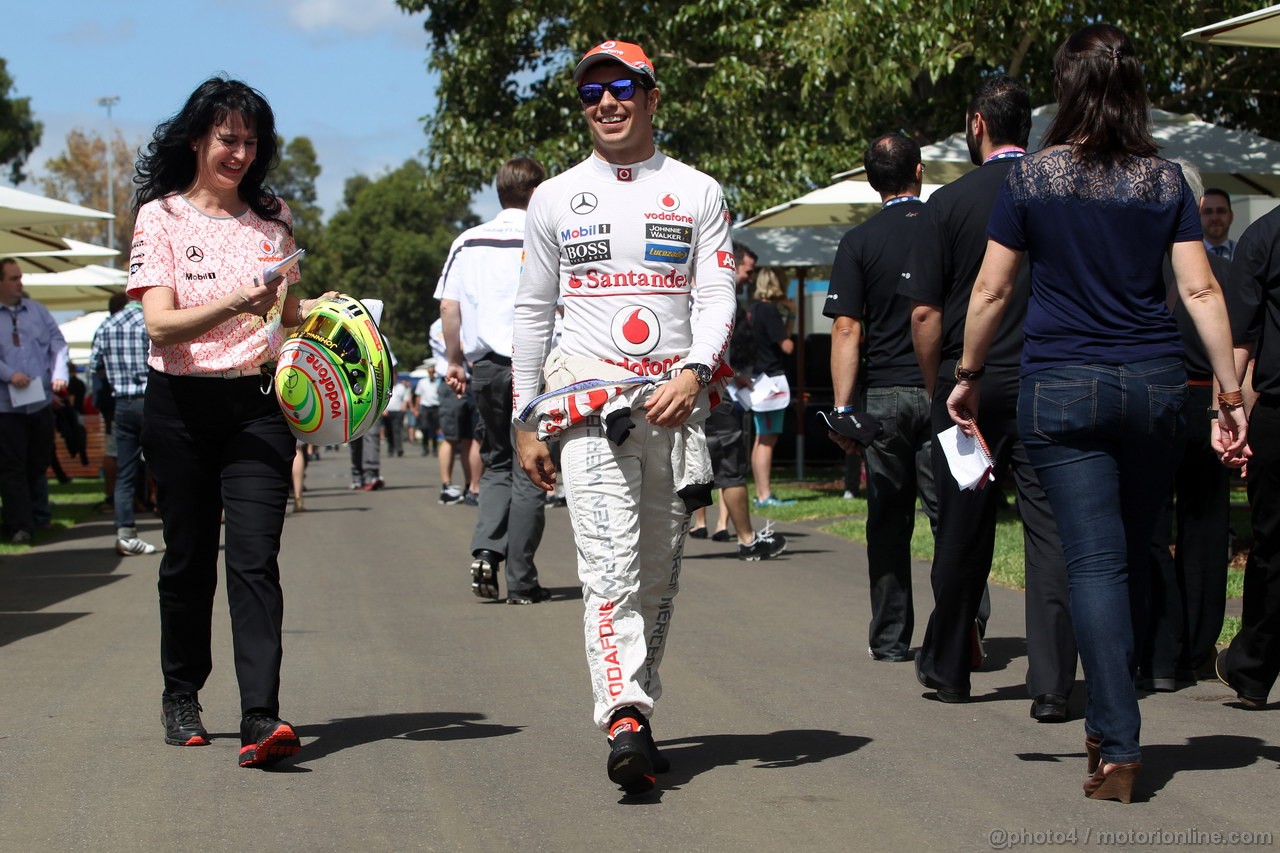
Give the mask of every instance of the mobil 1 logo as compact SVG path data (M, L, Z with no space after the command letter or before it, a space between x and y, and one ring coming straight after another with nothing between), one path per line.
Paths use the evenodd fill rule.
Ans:
M572 264L597 262L611 260L611 245L609 239L600 239L582 242L566 244L563 248L567 261Z

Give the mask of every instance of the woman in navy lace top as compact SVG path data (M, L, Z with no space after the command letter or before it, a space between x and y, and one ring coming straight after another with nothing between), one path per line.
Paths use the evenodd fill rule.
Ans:
M1076 32L1057 51L1054 67L1058 112L1045 137L1043 150L1020 160L1010 172L988 227L989 246L970 303L957 385L948 402L953 419L971 433L983 363L1023 253L1029 253L1032 274L1018 411L1019 431L1058 521L1069 572L1072 617L1086 678L1085 734L1090 778L1084 786L1087 796L1129 802L1140 767L1140 718L1135 691L1135 621L1147 610L1147 549L1159 507L1167 495L1176 443L1190 413L1184 411L1187 389L1180 342L1161 275L1162 257L1170 252L1179 292L1205 344L1221 389L1218 414L1224 461L1239 461L1246 435L1224 299L1207 263L1195 201L1178 166L1156 156L1140 62L1128 37L1114 26L1096 24Z

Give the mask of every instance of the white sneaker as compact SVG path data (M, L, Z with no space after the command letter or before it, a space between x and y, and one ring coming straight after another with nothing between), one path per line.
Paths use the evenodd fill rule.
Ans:
M845 490L842 496L842 499L847 500L851 500L855 499L855 494L850 490Z
M123 556L137 556L153 554L158 551L157 547L137 537L121 538L116 540L116 549L117 553Z

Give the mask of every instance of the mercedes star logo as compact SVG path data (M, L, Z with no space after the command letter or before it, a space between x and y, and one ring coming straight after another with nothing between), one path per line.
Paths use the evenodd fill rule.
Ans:
M193 262L198 262L202 261L204 256L202 250L195 246L189 246L186 250L186 258Z
M598 201L595 195L589 192L583 192L575 195L571 202L571 210L576 214L584 214L592 212L597 207Z

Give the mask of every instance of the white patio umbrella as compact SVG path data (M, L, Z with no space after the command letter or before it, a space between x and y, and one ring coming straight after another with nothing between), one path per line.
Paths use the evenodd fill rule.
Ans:
M1191 114L1178 114L1154 108L1151 112L1151 134L1161 146L1160 156L1171 159L1184 158L1199 168L1206 186L1218 187L1234 195L1257 195L1280 196L1280 143L1246 131L1232 130L1206 122ZM922 159L926 165L926 175L932 179L948 182L975 168L969 159L963 135L958 133L932 145L922 147ZM1031 148L1036 148L1057 111L1056 103L1037 107L1033 112L1030 138ZM865 168L858 168L835 176L865 181Z
M64 237L67 248L59 251L29 252L15 252L9 255L17 260L25 273L53 273L71 271L86 266L112 260L121 253L117 250Z
M949 183L976 167L971 161L964 133L955 133L940 141L921 147L921 158L924 165L926 177L932 182L939 184ZM853 169L833 175L833 179L849 179L866 182L865 166L860 166ZM1033 131L1032 137L1033 145L1036 138Z
M0 256L10 256L16 254L35 252L40 253L66 250L69 246L65 240L40 228L0 228Z
M734 227L732 234L733 240L751 248L758 255L757 266L798 267L823 267L831 265L841 238L853 226L845 225L833 225L802 227L749 227L739 225Z
M0 228L8 228L69 223L92 220L106 220L114 218L113 214L25 192L6 186L0 186Z
M109 311L103 310L86 313L60 324L59 328L68 344L71 360L81 365L87 364L91 351L93 336L103 321L110 315Z
M842 180L766 210L744 221L738 226L752 229L843 226L844 230L869 218L882 208L880 195L863 180ZM926 198L940 185L929 183L923 187L922 197ZM829 257L823 264L830 264Z
M103 308L112 294L123 291L128 279L128 272L100 266L92 265L62 273L26 274L23 278L23 289L26 294L51 310L97 310Z
M1280 5L1275 5L1184 33L1182 37L1190 40L1219 45L1233 45L1255 47L1280 47Z

